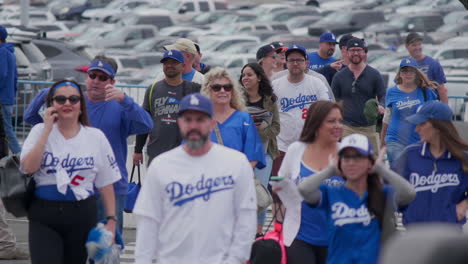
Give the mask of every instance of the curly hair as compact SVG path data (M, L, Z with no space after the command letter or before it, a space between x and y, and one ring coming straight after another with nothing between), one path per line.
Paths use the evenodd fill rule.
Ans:
M242 74L243 72L246 67L250 67L255 73L260 80L259 85L259 90L258 92L260 96L271 96L273 102L276 102L277 98L278 97L274 94L273 89L269 80L260 64L255 62L251 62L244 65L241 71L241 75L239 78L239 82L242 86ZM248 96L247 93L246 96Z
M236 80L227 72L227 70L221 67L215 67L208 72L205 76L205 80L200 92L209 98L211 98L210 93L211 89L210 87L212 83L216 80L225 78L229 80L229 82L233 85L233 89L231 95L231 99L230 106L235 109L242 111L246 111L245 101L244 94L240 86Z

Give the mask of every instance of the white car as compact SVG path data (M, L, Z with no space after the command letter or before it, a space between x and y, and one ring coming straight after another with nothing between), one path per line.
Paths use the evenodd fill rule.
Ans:
M139 7L152 5L153 1L149 0L124 0L122 1L114 1L110 2L107 6L103 8L89 9L82 13L82 18L85 20L92 20L106 22L112 17L110 16L120 13L129 11Z

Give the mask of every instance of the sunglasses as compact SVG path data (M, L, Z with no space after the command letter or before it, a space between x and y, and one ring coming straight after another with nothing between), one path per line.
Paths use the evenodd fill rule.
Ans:
M228 92L232 91L233 87L233 85L231 84L227 84L223 85L219 84L213 84L212 86L211 84L211 89L216 92L219 92L223 87L224 91Z
M61 105L65 104L67 100L73 105L78 103L79 102L80 102L81 97L77 95L73 95L69 97L64 96L60 95L56 96L54 96L53 99L56 102Z
M103 75L98 75L94 73L90 73L88 74L89 78L91 78L93 80L97 78L102 82L105 82L109 80L110 78L109 76Z

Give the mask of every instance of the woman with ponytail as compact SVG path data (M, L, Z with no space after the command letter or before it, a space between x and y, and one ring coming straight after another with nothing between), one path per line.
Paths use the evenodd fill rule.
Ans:
M386 148L382 149L376 163L373 158L372 146L367 137L360 134L352 134L343 139L339 147L337 164L332 163L328 168L317 173L312 177L306 178L299 186L299 190L305 201L312 205L325 210L329 227L327 264L345 263L372 264L377 263L380 245L385 204L389 202L402 206L406 205L414 199L415 193L411 185L400 176L388 169L382 164L381 160ZM344 185L324 185L320 183L335 175L341 175L346 181ZM390 185L384 187L382 179L386 180Z

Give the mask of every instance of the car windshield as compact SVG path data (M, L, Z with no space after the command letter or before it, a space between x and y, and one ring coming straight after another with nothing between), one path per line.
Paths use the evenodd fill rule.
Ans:
M388 24L396 27L404 27L407 23L409 19L409 18L394 17L393 19L388 22Z
M348 14L335 12L328 15L320 21L321 24L332 23L334 24L349 23L352 17L352 14Z
M143 68L143 67L139 61L137 60L139 59L131 58L121 58L120 60L124 68L136 68L140 69Z
M135 50L140 51L148 51L152 50L155 41L153 39L149 39L140 43L134 47Z
M234 22L236 18L236 16L231 14L227 14L225 15L220 17L216 20L216 24L228 24Z

